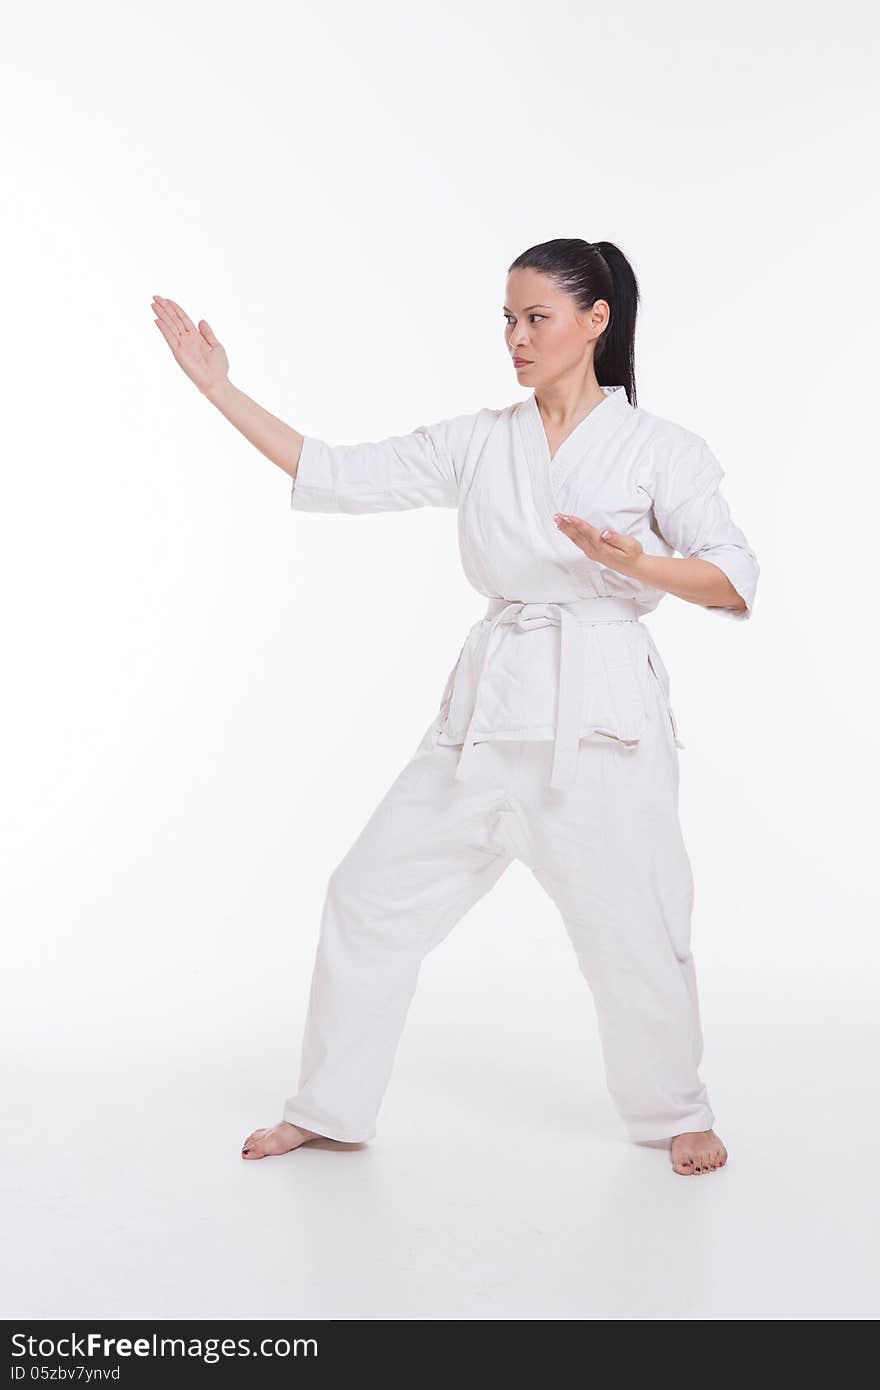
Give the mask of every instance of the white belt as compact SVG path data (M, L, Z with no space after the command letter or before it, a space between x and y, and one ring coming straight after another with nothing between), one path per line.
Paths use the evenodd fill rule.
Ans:
M473 734L478 707L480 686L487 666L490 645L498 623L510 622L525 630L555 624L560 625L560 657L556 729L550 785L557 788L569 785L574 778L580 734L584 675L582 627L585 623L601 622L638 621L641 609L634 600L618 597L607 596L562 602L525 602L494 598L489 600L486 616L491 621L484 647L484 655L476 685L473 710L454 776L456 780L467 780L472 763L475 744Z

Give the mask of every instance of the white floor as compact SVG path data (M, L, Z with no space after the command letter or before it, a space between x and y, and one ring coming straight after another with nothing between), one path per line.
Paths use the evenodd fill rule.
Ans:
M5 1318L105 1318L598 1319L869 1319L878 1315L876 1011L865 979L751 976L715 966L702 972L707 1081L732 1159L724 1171L693 1179L673 1175L666 1151L633 1145L624 1138L604 1090L593 1016L565 945L555 951L539 983L559 990L558 1006L530 1010L523 960L499 960L496 934L497 989L487 992L488 965L461 976L461 952L449 945L426 962L375 1139L367 1146L310 1145L295 1154L256 1163L239 1158L240 1143L253 1126L274 1122L294 1071L298 1025L284 1015L283 993L252 1008L249 1032L209 994L194 993L186 1026L176 1005L151 1017L141 1007L58 1018L39 1040L18 1036L3 1156L6 1230L2 1299Z

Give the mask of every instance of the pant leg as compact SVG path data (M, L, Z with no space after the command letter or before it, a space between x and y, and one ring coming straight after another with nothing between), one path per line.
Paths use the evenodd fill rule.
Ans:
M650 720L640 743L631 746L597 735L580 742L576 785L559 791L544 787L551 752L546 745L532 743L517 792L526 862L559 909L595 1003L609 1092L629 1135L634 1140L656 1139L712 1127L715 1119L699 1071L703 1046L695 967L690 945L694 884L678 813L679 764L666 698L652 676L649 685Z
M321 921L302 1048L298 1091L284 1103L283 1119L334 1139L355 1142L372 1138L422 960L498 879L513 857L498 833L499 811L506 802L505 768L514 767L520 751L516 744L493 748L485 763L490 775L464 783L452 778L460 749L436 744L430 729L410 762L401 771L329 879Z

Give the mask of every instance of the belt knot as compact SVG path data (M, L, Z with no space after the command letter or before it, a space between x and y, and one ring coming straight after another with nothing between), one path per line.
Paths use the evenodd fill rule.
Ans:
M557 714L550 785L555 788L569 786L575 779L583 697L583 676L584 626L593 622L638 621L640 610L635 600L614 596L598 596L566 601L539 601L529 602L496 597L489 599L486 616L489 623L481 666L476 683L473 709L454 776L458 780L467 780L476 745L475 731L481 682L488 664L489 649L499 623L514 623L523 631L557 623L561 628Z

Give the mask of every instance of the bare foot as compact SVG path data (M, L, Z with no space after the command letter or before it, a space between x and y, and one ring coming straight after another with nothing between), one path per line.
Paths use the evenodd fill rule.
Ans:
M255 1129L247 1138L242 1149L242 1157L249 1159L261 1158L267 1156L284 1154L320 1135L286 1122L281 1122L271 1127Z
M728 1153L723 1143L713 1130L698 1132L687 1132L673 1137L671 1148L672 1165L675 1172L684 1175L700 1174L722 1167L727 1161Z

